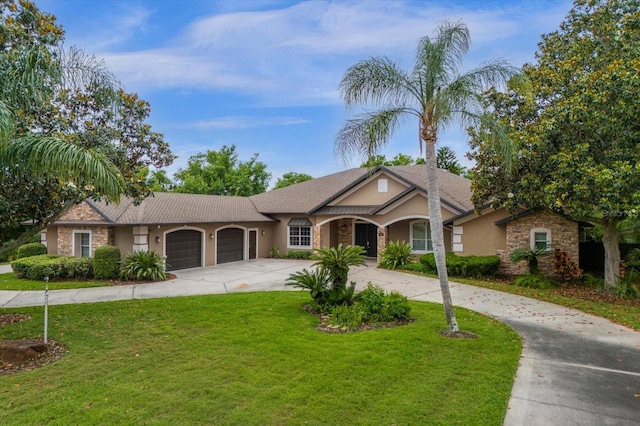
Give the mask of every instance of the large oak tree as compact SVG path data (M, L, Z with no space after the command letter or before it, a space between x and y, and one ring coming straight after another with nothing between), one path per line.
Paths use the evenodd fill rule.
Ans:
M542 37L535 63L524 67L523 71L530 81L528 86L512 86L508 94L491 93L487 98L497 117L508 127L514 150L514 167L510 173L496 160L495 153L485 140L487 131L472 132L474 152L472 156L476 161L473 186L476 206L490 201L494 206L543 208L578 220L602 225L605 254L605 282L608 289L616 284L620 268L619 238L626 232L638 231L624 227L640 214L640 29L640 0L577 0L558 30Z

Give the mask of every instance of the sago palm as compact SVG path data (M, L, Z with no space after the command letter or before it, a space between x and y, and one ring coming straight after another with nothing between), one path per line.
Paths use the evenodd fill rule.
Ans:
M488 88L502 84L517 71L502 60L493 60L465 73L460 73L459 68L470 44L469 31L463 23L444 22L438 28L434 38L425 37L419 41L414 68L407 72L385 57L368 59L357 63L347 70L339 86L341 95L347 106L358 105L379 107L374 111L368 111L347 121L337 136L335 148L336 153L346 157L355 152L368 158L378 153L389 140L402 119L413 117L418 118L420 145L424 144L427 173L426 184L433 243L448 330L455 333L459 330L452 304L445 261L445 249L437 174L435 146L439 133L455 120L463 127L480 125L484 118L480 95Z

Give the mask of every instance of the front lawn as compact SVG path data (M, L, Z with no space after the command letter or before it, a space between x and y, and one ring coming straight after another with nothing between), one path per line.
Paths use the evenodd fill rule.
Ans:
M480 338L467 340L445 338L436 332L444 327L442 305L412 302L412 315L416 321L404 326L357 333L327 334L315 330L319 320L302 309L309 295L295 292L266 292L59 306L50 307L50 337L68 346L70 353L51 365L15 375L0 377L2 424L221 424L264 425L268 424L431 425L502 425L520 353L521 341L515 332L499 322L464 309L456 309L461 328L477 333ZM0 311L28 313L33 319L1 328L1 339L32 338L42 334L42 307Z
M45 287L45 281L39 281L17 278L13 272L6 273L0 274L0 290L28 291L33 290L40 290L44 291ZM106 281L92 280L84 280L52 281L49 282L49 289L52 290L97 287L112 285Z

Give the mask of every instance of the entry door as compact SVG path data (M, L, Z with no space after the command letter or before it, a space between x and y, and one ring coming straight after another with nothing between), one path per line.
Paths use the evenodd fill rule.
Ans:
M257 230L250 230L249 233L249 259L256 259L257 257Z
M355 223L355 244L361 246L365 248L367 257L377 257L377 226L369 223Z

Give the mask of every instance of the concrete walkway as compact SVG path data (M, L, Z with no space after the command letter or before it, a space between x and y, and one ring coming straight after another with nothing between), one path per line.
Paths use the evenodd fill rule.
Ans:
M504 425L638 425L640 421L640 333L600 318L567 308L519 296L461 284L451 283L452 298L455 304L496 318L516 329L523 339L523 350ZM293 290L283 284L289 274L310 266L311 262L303 261L258 259L247 262L237 262L214 267L177 271L177 279L160 283L98 288L50 291L50 304L81 303L250 291ZM397 290L411 299L442 303L438 280L378 269L369 265L353 269L350 277L362 289L369 281L378 284L389 290ZM0 308L43 305L43 292L0 291ZM7 268L0 266L0 274Z

